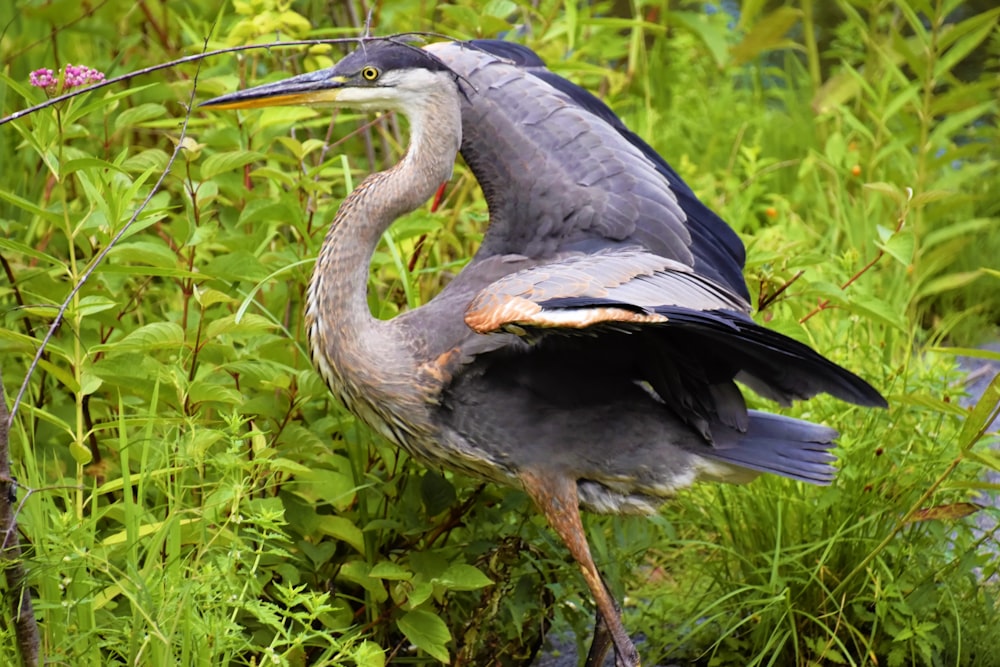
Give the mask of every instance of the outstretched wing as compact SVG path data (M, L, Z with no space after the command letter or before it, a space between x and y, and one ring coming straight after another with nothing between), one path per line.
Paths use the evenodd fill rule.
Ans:
M478 178L490 209L491 221L478 257L516 253L539 259L570 251L594 252L606 248L643 247L652 253L682 263L746 300L748 295L742 272L745 255L741 240L725 222L703 205L665 160L621 122L605 104L585 90L546 69L543 62L526 47L502 41L480 40L467 43L441 43L426 47L468 82L463 113L463 156Z
M468 307L464 321L477 333L508 332L535 339L583 334L601 338L605 347L623 346L622 356L635 365L636 380L648 383L665 402L703 431L715 417L741 428L747 412L732 381L737 378L762 395L786 404L824 392L858 405L885 405L884 400L868 383L791 338L757 325L743 312L746 304L723 288L682 265L634 248L569 257L509 274L482 289Z
M744 248L734 232L702 204L660 156L629 130L595 97L549 71L530 49L502 42L442 43L427 47L464 80L462 154L482 186L492 221L476 258L428 305L399 318L401 324L435 332L428 351L446 387L452 378L468 387L487 381L488 368L516 364L516 386L549 397L613 383L618 393L639 386L710 442L718 424L744 433L751 420L735 380L743 381L761 394L785 403L824 392L860 405L884 405L884 400L869 384L798 342L757 325L749 317L748 293L742 275ZM573 376L572 386L552 384Z

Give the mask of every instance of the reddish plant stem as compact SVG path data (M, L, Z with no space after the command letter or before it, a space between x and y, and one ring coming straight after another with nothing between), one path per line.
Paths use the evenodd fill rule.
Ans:
M886 253L884 249L879 248L875 256L863 267L853 275L844 283L840 286L841 290L845 290L878 263ZM818 313L826 309L830 306L830 299L824 299L819 302L815 308L804 316L799 321L800 324L804 323ZM898 218L894 233L899 233L905 224L906 216L906 211Z

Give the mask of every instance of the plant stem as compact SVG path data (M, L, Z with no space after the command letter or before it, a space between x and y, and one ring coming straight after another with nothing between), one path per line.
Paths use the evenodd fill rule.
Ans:
M27 576L22 559L13 503L16 498L16 483L11 476L10 465L9 436L10 428L5 394L3 387L2 375L0 375L0 534L3 538L0 542L0 567L3 571L11 601L13 618L18 649L25 667L34 667L39 664L39 651L40 643L38 627L27 582Z

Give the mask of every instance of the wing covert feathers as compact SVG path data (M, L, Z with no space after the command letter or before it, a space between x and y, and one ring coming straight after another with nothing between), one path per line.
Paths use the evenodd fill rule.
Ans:
M601 323L655 324L667 322L667 317L655 310L669 305L701 310L729 309L744 312L749 308L745 301L697 274L690 268L676 261L654 255L638 248L597 252L589 255L577 254L508 275L487 286L473 299L466 312L465 321L477 333L486 333L512 326L549 328L553 327L582 328Z

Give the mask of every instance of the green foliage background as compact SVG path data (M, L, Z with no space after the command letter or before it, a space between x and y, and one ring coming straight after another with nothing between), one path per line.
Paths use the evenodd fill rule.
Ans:
M582 580L523 494L424 469L359 426L331 397L309 363L302 322L304 288L327 223L352 183L395 160L405 148L405 121L295 108L243 113L193 111L182 139L181 124L191 101L331 64L341 53L335 46L244 51L172 66L68 100L0 125L0 254L6 280L0 284L0 365L10 406L61 303L69 308L29 381L11 432L11 460L19 485L17 519L47 662L67 664L384 664L388 663L527 664L546 630L586 633L591 613ZM843 473L825 490L767 478L746 487L701 486L686 492L653 519L587 517L597 562L626 597L627 626L645 634L644 659L699 664L997 665L996 550L992 508L966 517L1000 466L984 435L1000 401L997 381L972 413L959 405L961 378L944 343L971 346L995 334L1000 315L997 173L1000 41L993 4L935 0L744 1L738 18L698 2L398 1L375 7L376 32L430 30L460 38L505 36L529 44L559 73L599 93L746 238L749 282L768 325L808 342L885 390L893 407L882 414L817 398L788 412L839 428ZM364 11L355 3L276 0L209 2L19 0L0 7L0 111L5 116L47 98L27 81L33 69L83 63L115 76L211 49L270 41L358 35ZM383 318L428 300L474 251L488 217L471 174L459 167L441 212L416 211L392 228L372 265L370 306ZM9 604L0 618L0 655L15 655Z

